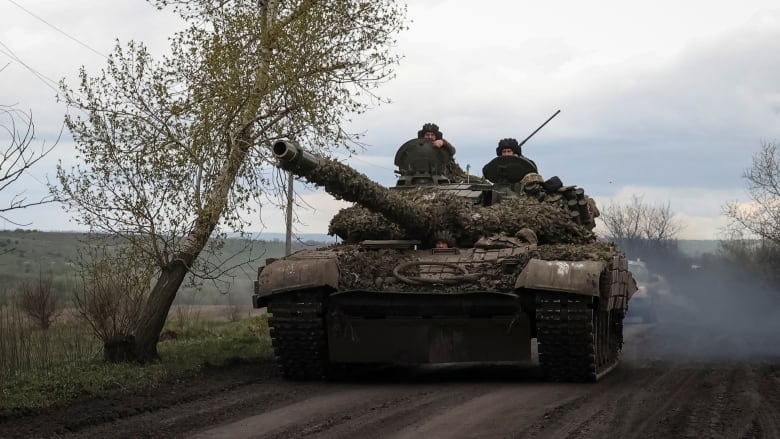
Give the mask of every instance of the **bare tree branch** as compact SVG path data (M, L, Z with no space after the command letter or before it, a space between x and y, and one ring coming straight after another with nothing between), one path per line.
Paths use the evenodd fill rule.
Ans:
M641 196L633 195L631 201L626 204L610 204L601 210L600 218L607 230L608 237L628 249L640 247L664 247L673 245L682 229L682 224L676 219L669 203L654 206L644 203Z
M4 142L7 142L0 152L0 192L12 190L21 176L53 150L61 136L61 130L56 141L48 146L44 141L39 148L34 148L32 144L35 139L35 128L31 113L26 113L11 106L0 105L0 129L3 133ZM26 190L18 190L5 205L0 205L0 218L15 225L29 225L16 222L2 214L10 211L23 209L33 206L54 202L53 196L47 196L40 200L30 201L26 194Z
M751 203L743 204L735 202L727 203L724 209L724 214L732 221L731 228L746 232L756 238L769 241L780 246L780 145L776 142L763 142L760 151L753 156L752 166L743 173L749 195L751 199Z

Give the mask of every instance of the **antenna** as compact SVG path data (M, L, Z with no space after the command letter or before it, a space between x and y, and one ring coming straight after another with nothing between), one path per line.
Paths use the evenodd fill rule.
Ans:
M559 109L550 117L534 131L525 139L518 145L518 148L521 147L533 136L541 129L551 120L560 113L561 110Z

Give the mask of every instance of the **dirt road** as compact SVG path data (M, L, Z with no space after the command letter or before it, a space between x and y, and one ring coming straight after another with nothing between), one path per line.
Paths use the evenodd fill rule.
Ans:
M374 371L372 375L338 383L290 383L282 381L271 364L239 364L179 383L170 383L157 391L81 402L56 411L2 420L0 437L59 437L330 438L500 438L504 437L541 438L776 438L780 437L780 358L769 335L719 334L709 331L680 336L680 328L644 325L627 325L623 364L596 384L545 383L534 365L519 366L394 368Z

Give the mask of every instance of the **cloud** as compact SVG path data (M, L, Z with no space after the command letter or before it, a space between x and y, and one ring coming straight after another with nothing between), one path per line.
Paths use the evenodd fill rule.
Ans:
M435 121L458 150L456 159L476 172L493 157L497 140L504 137L525 138L558 108L563 112L524 146L524 152L536 161L544 177L559 175L565 184L576 184L598 199L619 198L633 190L642 190L649 199L669 200L693 229L715 231L724 202L744 198L742 174L761 141L780 139L780 87L776 79L780 66L780 11L772 0L715 3L696 0L682 3L669 0L633 5L614 0L595 5L579 2L529 3L483 0L479 7L490 14L474 14L472 4L441 0L422 0L409 5L410 30L400 36L397 51L406 57L397 68L397 78L380 88L380 94L393 101L355 118L349 129L365 133L366 151L345 161L381 184L394 185L392 158L400 144L414 136L423 122ZM166 38L181 25L173 14L134 0L97 1L75 0L68 2L37 1L24 6L102 53L109 53L116 39L145 41L157 55L166 51ZM85 65L93 72L105 65L105 60L6 2L0 8L9 25L0 30L0 40L34 69L55 80L65 76L73 87L78 66ZM40 137L49 139L59 130L65 109L54 101L55 93L16 61L0 74L0 81L14 86L0 88L0 100L32 109ZM334 207L326 197L311 196L316 215L303 222L324 230L324 216ZM71 148L59 148L56 157L69 164L75 160ZM51 169L34 171L51 175Z
M340 209L351 206L353 204L339 200L322 191L313 192L303 189L295 188L299 192L293 214L293 232L298 233L327 233L330 220ZM267 206L262 209L262 222L267 232L284 232L286 228L285 212L284 208L273 206Z

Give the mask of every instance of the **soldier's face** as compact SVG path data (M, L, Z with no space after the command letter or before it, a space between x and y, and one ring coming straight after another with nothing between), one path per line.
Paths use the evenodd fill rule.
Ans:
M501 151L501 155L504 156L510 156L514 155L514 151L511 149L502 149Z
M436 136L435 133L431 132L425 132L423 136L424 138L432 141L436 140Z

